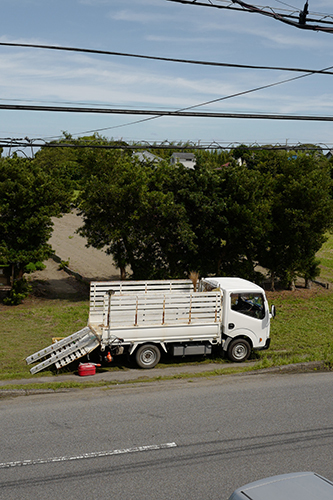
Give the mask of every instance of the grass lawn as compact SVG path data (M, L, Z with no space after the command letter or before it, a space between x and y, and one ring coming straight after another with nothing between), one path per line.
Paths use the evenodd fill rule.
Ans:
M18 306L0 306L1 329L0 334L0 379L23 378L31 376L29 369L24 360L27 356L51 344L53 337L67 336L74 333L87 324L89 306L88 301L80 301L72 302L64 300L38 299L29 298L22 304ZM43 371L44 375L51 372Z
M317 360L326 362L328 367L333 366L333 292L318 286L310 290L300 288L293 292L268 292L268 299L270 304L275 303L277 310L277 317L272 321L271 346L269 350L256 353L249 364L249 369L267 367L299 362ZM33 378L24 360L27 356L51 344L53 337L68 336L87 324L88 312L88 301L76 302L44 299L40 300L28 299L24 304L14 307L0 307L1 324L0 341L0 379ZM219 358L208 359L196 358L175 361L176 365L196 359L199 363L215 362L216 364L229 362ZM43 370L42 375L52 375L55 371ZM64 368L61 372L70 371L70 366Z
M317 285L308 290L299 287L295 291L267 292L269 303L276 305L277 317L272 321L271 336L271 346L269 350L256 353L249 364L249 369L280 365L305 361L324 361L329 368L333 367L333 288L327 289ZM70 301L66 300L43 299L31 297L24 304L14 307L0 305L0 379L33 378L24 360L27 356L51 344L53 337L62 337L72 334L87 324L89 304L87 300ZM321 280L333 282L333 237L332 234L318 254L321 264ZM205 363L209 362L228 363L228 361L218 358L197 358L196 362ZM52 375L55 371L43 370L42 375ZM177 360L175 364L190 362L186 360ZM61 371L71 371L70 365Z
M319 287L315 287L310 290L300 288L293 292L286 291L278 293L268 293L268 301L276 305L277 315L271 323L271 346L269 350L258 353L263 366L272 366L307 361L325 361L328 367L333 367L333 291Z
M324 244L319 252L317 253L317 257L320 261L320 268L321 272L320 275L320 279L333 283L333 234L328 235L328 240Z

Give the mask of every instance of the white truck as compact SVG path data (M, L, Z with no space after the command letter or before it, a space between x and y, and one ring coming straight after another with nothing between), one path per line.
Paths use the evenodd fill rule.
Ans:
M90 283L90 305L88 326L79 331L26 358L27 364L41 361L30 369L31 373L35 373L54 363L58 369L96 349L105 361L111 361L113 356L125 353L133 357L140 368L153 368L159 361L162 353L168 353L174 356L199 355L208 355L218 349L225 352L230 360L236 362L246 361L252 350L268 349L270 342L270 319L275 316L275 307L269 308L264 290L256 284L240 278L214 277L202 279L195 284L190 280L95 282Z

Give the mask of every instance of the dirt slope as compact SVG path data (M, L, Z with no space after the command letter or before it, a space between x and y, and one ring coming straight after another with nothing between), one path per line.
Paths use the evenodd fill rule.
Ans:
M77 272L84 277L90 280L100 280L119 279L119 272L115 267L112 256L108 255L103 251L86 247L86 239L76 234L77 229L82 225L82 219L74 212L65 215L61 218L53 218L54 230L50 242L54 250L56 255L64 261L69 261L69 266L72 270Z
M69 268L80 275L85 281L118 280L120 275L114 264L112 257L108 255L104 252L93 248L86 248L86 239L75 233L82 223L82 219L74 212L65 215L61 218L53 218L54 228L50 243L57 257L64 261L69 261ZM51 296L61 298L73 296L84 289L81 284L73 277L63 270L59 269L59 264L50 258L46 263L46 269L34 273L28 277L33 283L36 293L42 296Z

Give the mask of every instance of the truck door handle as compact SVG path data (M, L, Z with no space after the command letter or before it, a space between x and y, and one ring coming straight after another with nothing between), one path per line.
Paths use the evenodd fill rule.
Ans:
M233 329L235 326L235 324L233 323L229 323L228 326L229 329Z

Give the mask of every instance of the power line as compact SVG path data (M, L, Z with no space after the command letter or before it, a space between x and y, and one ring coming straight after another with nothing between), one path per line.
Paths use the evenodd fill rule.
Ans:
M318 18L309 17L308 6L307 0L302 11L298 9L290 14L269 7L263 7L249 4L240 0L232 0L230 1L220 0L220 2L224 2L224 5L219 5L215 4L210 0L206 0L206 2L200 2L196 0L167 0L169 1L184 4L189 4L199 6L212 7L221 9L240 10L247 12L261 14L297 28L308 30L325 32L329 33L333 33L333 27L327 26L333 24L333 16L329 14L319 14L313 13L312 16L316 16ZM235 8L235 4L240 6ZM312 24L314 23L321 23L319 24Z
M47 142L42 139L30 139L27 137L24 139L0 139L0 148L4 149L8 148L8 157L14 156L20 153L26 158L31 160L35 157L35 153L34 149L47 148L59 148L80 149L85 148L111 150L120 150L134 152L140 150L155 150L157 149L179 151L224 151L229 152L240 146L245 147L252 151L260 151L264 150L269 151L295 151L299 152L318 151L324 154L324 151L332 151L332 146L325 144L307 144L303 143L291 144L268 144L262 145L257 142L248 144L244 142L231 143L214 141L209 143L187 141L186 143L176 144L168 141L149 143L148 141L134 142L127 143L123 141L114 141L102 144L89 140L71 143L59 141L60 142ZM30 149L30 153L28 156L24 150Z
M244 12L244 7L239 5L237 1L231 0L215 0L220 2L219 4L215 4L210 0L204 0L200 1L196 0L167 0L172 1L177 3L186 4L193 4L197 6L212 7L220 9L224 9L236 11L240 11ZM292 11L284 9L275 9L275 12L280 12L288 18L293 19L298 19L298 15L299 9L293 7ZM274 11L270 8L272 13ZM292 12L289 15L288 12ZM297 12L297 15L294 13Z
M272 70L289 71L305 73L304 75L266 85L220 98L195 105L179 110L184 111L209 104L215 103L224 100L243 95L284 83L315 74L333 74L333 72L329 71L332 67L325 68L320 70L313 70L301 68L294 68L250 65L227 63L211 62L171 58L125 53L110 51L72 47L48 45L10 42L0 42L0 45L9 46L32 48L66 51L83 52L126 57L130 57L157 60L190 64L197 64L209 66L232 67L234 68ZM79 133L88 133L104 131L140 123L158 118L160 115L124 124L81 132ZM9 107L1 109L19 109L16 107L12 108Z
M157 56L119 52L103 50L51 45L36 44L9 42L0 42L0 46L31 48L61 51L78 52L125 57L136 58L161 61L197 65L221 67L227 67L241 69L275 70L280 71L296 72L316 74L324 74L333 75L333 71L307 69L303 68L293 68L289 67L269 66L255 65L231 63L185 59ZM171 1L181 1L179 0L168 0ZM187 1L184 3L193 3L188 1Z
M276 82L262 86L243 91L233 94L194 105L178 110L178 112L188 111L189 110L206 105L216 103L225 100L244 95L276 86L282 84L304 78L312 75L312 73L306 74ZM109 130L122 127L140 123L147 121L156 119L161 116L153 116L148 118L147 118L124 124L114 126L101 129L97 129L84 132L85 133L89 133L102 131ZM330 69L333 67L329 67L322 70L325 71Z
M154 113L155 116L153 116L125 124L82 132L80 133L89 133L109 130L122 127L144 122L168 115L173 114L178 114L199 107L246 94L285 83L315 74L333 74L330 67L319 70L313 70L301 68L293 68L249 65L200 61L160 57L100 50L48 45L32 44L9 42L0 42L0 45L56 50L72 51L77 52L86 52L127 57L133 57L191 64L197 64L217 66L250 69L260 69L301 72L306 74L288 79L230 95L208 101L172 112L158 113ZM17 105L0 105L0 109L10 109L54 111L66 111L67 108L59 108L48 106L35 107L23 106L21 108ZM102 108L76 108L77 112L107 112L105 111L78 111L82 109L94 109L99 110ZM120 111L121 115L125 113ZM177 0L168 0L171 1L179 1ZM112 113L116 113L115 109ZM133 111L133 114L138 114Z
M300 121L333 121L333 116L295 115L271 114L238 113L204 112L184 111L180 110L176 111L147 110L129 109L78 107L71 107L27 105L12 105L0 104L0 109L10 110L31 111L56 112L77 113L108 114L139 115L182 117L226 118L249 119L289 120Z
M297 10L297 8L280 0L276 0L277 2L288 7L292 8L293 10Z
M305 143L285 144L278 143L274 144L266 144L239 142L225 142L221 141L205 142L201 142L188 141L184 143L177 144L167 141L160 142L140 141L141 142L111 141L102 145L98 139L94 140L80 139L80 141L66 142L61 141L57 142L47 142L42 139L30 139L27 137L23 139L13 138L0 138L0 147L12 149L19 148L39 148L43 147L52 148L81 148L104 149L142 150L150 149L179 150L228 150L235 149L240 146L244 146L252 150L302 150L306 151L313 150L319 150L328 151L332 150L333 145L318 143L320 144L303 144Z
M226 96L225 96L187 107L174 111L157 112L151 113L143 111L132 110L132 113L121 110L118 110L118 114L152 114L156 115L151 117L124 124L87 131L82 133L90 133L113 129L140 123L156 119L162 116L171 115L169 114L178 115L192 109L219 102L269 88L286 83L304 78L313 75L312 71L308 73L280 81L268 84ZM71 112L84 112L78 110L87 110L89 109L97 111L86 111L86 112L107 113L107 111L98 111L103 109L107 110L111 108L82 108L47 106L11 105L0 104L0 109L15 110L29 110L52 111L65 111L68 109L75 109L78 111L68 111ZM325 72L333 68L331 66L319 71L321 72ZM113 109L112 113L117 113L116 109Z

